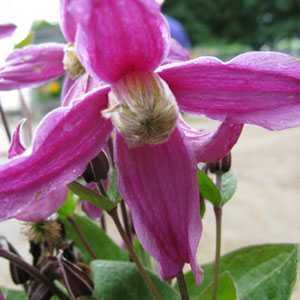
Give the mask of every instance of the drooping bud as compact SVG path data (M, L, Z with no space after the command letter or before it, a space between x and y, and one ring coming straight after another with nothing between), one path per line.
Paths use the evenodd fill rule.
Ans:
M70 44L68 44L65 49L65 53L63 61L64 67L65 70L72 79L76 79L77 78L85 73L85 70L78 58L76 54L75 48L74 45Z
M215 174L220 173L222 174L228 172L231 168L231 153L230 153L227 155L222 159L218 161L214 162L208 163L208 167L210 172Z
M83 176L87 183L103 180L107 179L110 167L108 158L105 152L101 151L98 156L91 161L91 162L87 167L84 173L83 172Z
M69 261L63 256L62 252L60 252L57 257L57 259L59 266L59 270L64 283L68 291L73 299L77 299L82 296L91 296L93 292L93 283L89 276L87 272L79 267L79 266L74 264Z
M165 142L176 125L178 114L178 108L174 96L166 83L157 74L136 72L127 75L113 85L112 90L109 95L110 108L103 112L103 116L111 117L112 121L115 126L131 145L158 144Z

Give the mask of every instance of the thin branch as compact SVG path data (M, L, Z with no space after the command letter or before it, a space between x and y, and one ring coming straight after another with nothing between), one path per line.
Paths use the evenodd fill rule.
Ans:
M93 259L97 259L97 255L96 254L93 250L91 246L84 235L79 225L73 217L68 217L68 220L73 227L77 234L80 240L87 251L91 256Z
M176 276L179 289L181 297L181 300L189 300L189 296L187 288L186 283L183 272L181 270Z
M150 291L156 300L162 300L162 298L159 291L147 272L146 271L141 263L132 246L126 233L123 228L119 218L118 213L116 208L115 208L109 212L109 214L112 218L129 252L130 256L132 260L136 265L140 273L140 274L148 287Z

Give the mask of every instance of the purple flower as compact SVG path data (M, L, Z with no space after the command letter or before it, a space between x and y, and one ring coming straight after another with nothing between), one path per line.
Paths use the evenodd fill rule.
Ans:
M62 100L63 100L74 82L80 80L86 81L86 78L82 79L85 70L77 57L73 46L75 39L76 27L75 20L70 11L70 6L72 6L72 1L68 0L61 0L61 29L68 44L50 43L46 43L39 45L33 45L20 49L14 51L8 56L3 66L0 66L0 90L12 90L21 88L38 86L66 74L65 81L63 85ZM188 52L174 40L171 48L175 48L170 53L169 57L167 58L168 62L172 61L185 60L189 58ZM12 31L15 25L0 25L0 39L3 31L3 35ZM62 101L65 106L66 102ZM97 80L93 79L94 83Z
M16 26L13 24L0 24L0 39L5 38L13 34L13 33L16 29Z
M76 54L86 71L102 84L85 95L81 95L89 84L88 78L69 91L67 105L57 109L44 118L37 130L31 147L22 154L0 166L0 220L11 218L53 191L63 187L82 174L90 160L94 158L104 146L111 132L115 130L115 161L118 171L120 191L131 212L137 234L144 248L157 260L162 278L171 278L179 272L185 263L190 263L198 283L201 275L196 262L196 252L202 229L199 211L199 193L196 178L197 162L216 161L225 156L237 141L244 123L252 123L271 129L281 129L300 125L300 65L298 60L283 54L266 52L241 55L226 64L214 58L205 57L194 60L163 65L169 53L170 47L169 33L164 19L157 4L150 0L111 1L107 0L75 0L62 2L63 30L75 43ZM191 128L181 119L179 109L206 115L223 122L214 132L198 131Z

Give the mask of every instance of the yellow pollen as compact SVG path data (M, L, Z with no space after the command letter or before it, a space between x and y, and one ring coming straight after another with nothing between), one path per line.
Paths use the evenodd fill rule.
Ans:
M65 70L73 80L77 78L85 73L85 70L78 58L74 47L72 44L68 44L65 49L65 54L63 60L64 68Z
M110 107L106 110L102 112L105 117L110 117L115 126L131 145L158 144L165 142L175 127L178 115L178 108L174 96L168 86L157 74L145 73L137 73L137 72L125 76L120 81L113 85L112 90L109 95L109 99Z

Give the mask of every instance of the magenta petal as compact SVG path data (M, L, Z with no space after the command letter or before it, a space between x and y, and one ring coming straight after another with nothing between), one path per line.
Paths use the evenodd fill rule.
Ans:
M123 138L117 133L116 148L116 161L118 170L120 191L131 211L137 235L143 246L158 262L161 276L165 279L173 278L182 268L185 263L190 263L198 281L200 280L200 272L196 262L196 252L202 229L199 210L198 186L196 180L196 165L179 128L176 128L166 143L153 146L147 145L133 148L129 148Z
M38 85L58 77L64 74L63 60L64 52L64 45L53 43L45 44L30 46L15 51L9 55L4 64L0 69L0 90L7 90L16 89Z
M45 220L50 216L56 212L64 202L67 196L68 191L67 187L62 187L53 190L46 194L41 195L41 196L37 201L33 201L28 207L28 205L15 216L15 218L21 221L32 222L39 222Z
M160 69L160 76L167 82L175 95L179 105L182 110L204 114L214 119L223 120L229 118L232 123L246 123L255 124L270 129L283 129L300 125L300 63L298 59L285 54L273 52L251 52L239 56L226 63L212 57L203 57L184 63L179 63L165 66Z
M20 121L12 135L12 139L9 150L8 151L8 158L12 158L21 154L26 150L21 140L22 140L21 136L22 128L24 124L26 121L26 119L24 119Z
M238 140L243 129L243 125L237 124L233 124L225 120L217 129L211 131L203 130L197 130L191 127L186 123L182 119L179 124L184 133L185 137L193 152L196 160L196 163L201 162L213 162L223 158L227 155Z
M108 87L92 92L72 105L58 108L45 117L36 132L32 148L25 151L24 154L13 159L0 166L0 220L7 219L19 214L22 210L43 198L45 195L54 190L64 186L71 182L81 175L89 161L97 155L105 143L112 129L112 125L110 121L101 117L101 111L107 107L107 99Z
M12 24L1 24L0 27L0 39L3 38L10 36L16 29L16 25Z
M75 20L69 10L70 3L74 0L60 0L60 26L65 38L69 43L75 43L76 25Z
M189 60L191 56L190 55L189 51L180 45L176 40L172 39L170 39L170 47L168 55L164 61L163 60L163 64L173 63L174 62L185 61Z
M89 75L86 72L85 74L81 76L77 79L75 81L73 84L64 95L62 95L63 99L62 104L64 106L68 105L74 100L81 97L85 94L94 89L99 88L104 85L102 81L101 84L99 81L93 78Z
M63 100L66 96L68 92L71 88L75 82L76 80L71 79L67 74L66 74L64 78L63 85L62 84L61 98L62 102Z
M91 75L108 82L115 82L128 72L139 70L140 71L151 71L158 67L166 55L168 51L169 32L165 19L160 13L160 6L152 0L133 0L119 1L103 0L99 1L95 0L80 0L73 1L69 8L78 23L76 39L76 46L80 59L82 63Z

